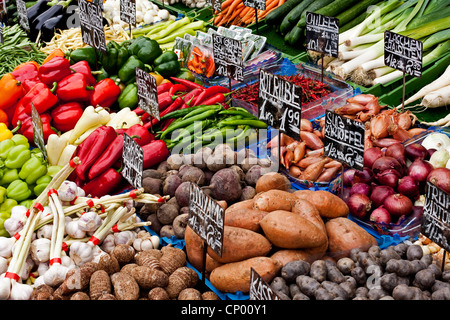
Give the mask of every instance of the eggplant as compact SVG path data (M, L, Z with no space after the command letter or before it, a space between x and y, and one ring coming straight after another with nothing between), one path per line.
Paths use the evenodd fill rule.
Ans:
M39 15L31 22L30 29L30 35L32 39L36 39L43 24L48 20L58 15L64 14L68 5L70 4L71 0L65 1L58 1L60 2L53 1L49 4L51 7Z
M39 0L37 3L27 9L27 13L28 21L32 21L38 16L50 8L48 5L48 0Z
M41 38L40 36L41 41L48 42L53 38L55 31L55 29L65 29L66 15L62 14L60 14L45 21L40 30L41 30Z

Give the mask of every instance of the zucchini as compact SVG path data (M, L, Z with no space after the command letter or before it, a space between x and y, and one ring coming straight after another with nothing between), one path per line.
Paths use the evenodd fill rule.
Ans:
M343 26L352 20L356 18L367 10L368 7L375 4L379 2L379 0L364 0L360 2L351 7L337 15L336 18L339 19L339 26Z
M290 35L288 44L292 45L290 46L296 46L294 45L301 46L300 43L300 42L303 38L304 40L304 33L305 29L303 28L301 28L296 25L292 28L291 33Z
M352 28L361 23L367 18L368 14L369 13L365 12L364 13L358 16L354 19L340 27L339 29L340 33L342 33Z
M265 20L268 25L276 25L280 23L288 13L292 10L299 4L306 1L307 0L291 0L287 1L282 5L273 10L266 16Z
M314 0L304 0L296 6L286 15L284 17L280 25L280 33L283 35L287 33L298 21L299 20L302 13L305 9L305 8L311 4ZM288 2L292 0L287 1Z
M358 0L336 0L316 10L307 10L318 14L333 17L344 11L346 9L354 4ZM306 25L306 13L305 11L305 16L301 18L299 22L296 24L300 27L305 27Z
M304 9L298 22L297 23L298 26L300 27L304 27L306 24L306 22L303 25L303 26L299 24L301 20L302 21L306 21L306 17L306 12L315 12L320 9L334 2L339 0L319 0L311 3L308 7Z

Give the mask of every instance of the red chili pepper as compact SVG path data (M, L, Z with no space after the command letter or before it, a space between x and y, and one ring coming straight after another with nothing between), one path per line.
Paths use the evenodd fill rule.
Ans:
M202 102L202 104L207 105L212 105L217 103L221 103L225 102L225 95L222 93L218 93L212 96L213 97L208 98Z
M160 117L161 117L169 113L178 109L184 104L184 100L180 97L177 97L170 106L165 109L164 111L160 113ZM156 125L159 121L159 120L155 118L151 120L151 124L152 126Z
M19 132L27 138L31 145L34 145L34 136L33 125L31 116L28 116L22 123L21 127ZM42 122L42 127L43 131L44 141L46 143L50 134L56 134L56 132L52 129L51 124L51 116L47 113L42 113L40 115Z
M90 67L87 61L83 60L71 65L71 69L72 71L77 73L81 73L85 75L89 86L94 86L97 82L93 75Z
M52 123L55 128L60 131L65 132L73 129L83 113L84 106L78 102L69 102L60 105L54 108L51 112Z
M169 94L169 92L165 92L160 95L158 95L159 110L162 111L169 107L177 97L173 97L175 96Z
M183 97L184 101L190 105L199 94L204 91L204 89L198 88L192 90Z
M136 107L133 111L139 116L143 115L145 112L145 111L138 107Z
M160 95L162 93L169 91L169 90L173 85L174 84L170 82L166 82L164 83L163 83L157 86L157 94Z
M53 88L49 89L43 82L39 82L23 97L19 103L23 104L25 108L25 113L31 117L31 101L39 114L43 113L55 105L58 101L57 96L53 94L56 89L56 82Z
M168 92L169 92L169 95L173 95L178 92L185 92L187 89L185 85L181 84L176 84L174 85L170 88Z
M44 64L40 66L38 73L39 77L42 82L48 86L52 86L54 82L58 82L60 81L73 72L70 69L71 66L69 61L63 57L59 56L56 56Z
M206 88L201 85L196 83L189 80L174 77L170 77L170 79L180 84L182 84L186 86L187 90L192 90L198 88L204 89Z
M122 91L115 81L110 78L107 78L100 81L94 86L94 90L91 95L90 99L90 103L93 107L98 105L104 108L108 108L116 101Z
M62 101L68 102L69 101L89 101L89 100L94 89L94 87L88 85L87 77L82 73L74 73L69 75L60 81L57 88L56 93L57 97Z
M78 177L82 180L86 180L88 172L90 168L109 145L113 142L117 135L113 127L109 126L101 126L91 133L78 147L79 150L78 155L81 163L76 167L75 171Z
M170 152L169 151L166 144L163 140L155 140L143 146L144 159L143 160L143 169L147 169L152 167L160 163L168 158Z
M38 67L36 63L28 62L22 65L14 70L14 71L10 73L14 76L17 81L21 82L23 88L24 88L25 92L28 92L33 86L41 81L39 78Z
M85 191L86 195L90 195L93 197L100 197L109 194L114 190L119 187L120 187L122 179L122 175L112 168L109 168L99 176L91 180L81 188Z
M169 125L174 121L177 119L173 118L170 118L172 119L167 119L163 121L162 126L160 130L162 131L166 130Z
M221 86L211 86L203 91L193 102L192 106L195 106L204 104L203 101L204 101L210 97L218 93L228 93L230 92L228 88Z

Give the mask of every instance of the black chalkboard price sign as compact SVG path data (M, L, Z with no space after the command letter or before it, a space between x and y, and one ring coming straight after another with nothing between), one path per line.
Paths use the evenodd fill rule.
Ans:
M45 145L43 130L43 125L41 117L39 113L35 107L33 103L31 103L32 122L34 143L43 154L46 161L48 161L48 157Z
M129 134L123 133L123 150L122 154L123 162L123 167L122 174L125 179L135 188L142 188L143 164L143 150L135 140L128 135Z
M30 27L28 18L27 14L27 10L25 1L21 0L16 0L16 5L17 9L18 19L20 25L26 32L30 32Z
M136 0L120 0L120 18L121 20L129 25L130 33L130 37L132 34L132 28L136 26Z
M243 2L244 6L252 8L254 8L255 21L256 25L256 30L259 35L259 27L257 10L266 10L266 1L264 0L243 0Z
M294 139L299 140L300 136L301 104L302 88L278 76L260 69L259 78L258 114L258 118L274 128L278 129L283 133Z
M325 114L324 155L345 164L352 168L359 170L363 170L364 164L364 150L365 128L363 123L340 115L326 109Z
M249 292L249 300L281 300L278 296L261 276L252 268L251 269L250 289Z
M153 117L159 120L160 119L159 108L159 104L157 94L157 88L156 79L147 72L137 67L135 68L136 78L137 91L139 102L139 107Z
M213 42L213 51L216 74L220 76L228 77L229 79L233 79L240 82L244 81L243 71L242 50L242 46L241 41L237 40L217 34L212 34Z
M325 54L326 56L338 57L339 33L339 19L311 12L306 12L306 43L307 49Z
M446 251L450 251L450 195L435 185L427 181L426 188L425 201L423 209L421 232L431 240L440 246Z
M221 1L219 0L207 0L206 2L209 7L214 11L219 11L220 13L221 9Z
M95 3L84 0L79 0L78 3L79 8L79 12L80 26L82 34L82 42L106 54L106 44L104 28L103 21L102 9L100 5Z

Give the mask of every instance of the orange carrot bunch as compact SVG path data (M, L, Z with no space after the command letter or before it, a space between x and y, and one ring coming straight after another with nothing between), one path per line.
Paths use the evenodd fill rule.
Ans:
M215 71L215 66L214 61L212 56L202 51L197 47L193 47L191 54L187 63L188 69L195 73L203 75L209 78L213 76Z

